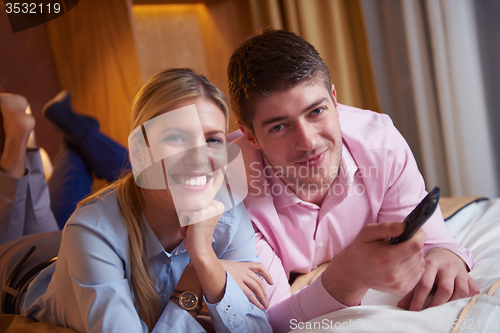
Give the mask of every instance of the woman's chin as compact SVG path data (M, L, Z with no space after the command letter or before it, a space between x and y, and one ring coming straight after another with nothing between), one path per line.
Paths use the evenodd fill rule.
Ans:
M212 189L203 191L193 192L189 192L183 191L179 189L171 189L172 195L173 200L177 211L198 211L208 207L208 206L214 198L217 192Z
M183 202L179 204L176 203L176 210L179 211L184 211L188 212L199 211L207 207L210 202L208 201L206 202L199 202L195 203L191 202Z

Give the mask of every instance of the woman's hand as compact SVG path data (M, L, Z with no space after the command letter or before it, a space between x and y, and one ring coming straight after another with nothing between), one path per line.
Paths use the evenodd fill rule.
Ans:
M213 233L224 210L224 204L214 200L206 208L196 211L184 211L179 214L179 218L182 224L188 224L184 228L185 232L184 243L184 247L189 254L207 301L212 304L218 303L223 297L225 292L226 278L226 273L213 250L212 243Z
M212 251L212 241L213 233L224 210L224 204L214 200L205 208L197 211L183 211L179 214L179 218L183 224L187 224L187 227L183 227L184 237L184 246L192 258L205 254L209 251Z
M264 278L268 284L274 284L271 276L261 263L255 262L241 262L225 260L220 259L220 262L224 268L230 275L247 297L249 301L262 310L269 307L268 298L264 283L261 278Z

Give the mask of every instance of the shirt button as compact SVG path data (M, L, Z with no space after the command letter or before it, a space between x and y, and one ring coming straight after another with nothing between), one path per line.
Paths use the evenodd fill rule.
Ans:
M224 312L228 313L226 312L229 312L230 308L230 306L227 306L224 311Z
M232 315L229 317L229 321L233 321L234 319L234 315Z
M321 242L318 247L321 248L325 245L323 244L325 243Z

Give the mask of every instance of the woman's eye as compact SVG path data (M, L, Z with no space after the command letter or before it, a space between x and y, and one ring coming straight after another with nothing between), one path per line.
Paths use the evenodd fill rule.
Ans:
M277 132L281 131L284 127L284 125L282 124L277 125L273 126L270 130L270 132Z
M180 143L185 142L185 138L180 135L170 135L164 140L173 143Z
M221 139L216 137L211 137L213 138L208 138L206 141L209 146L221 145L225 142Z

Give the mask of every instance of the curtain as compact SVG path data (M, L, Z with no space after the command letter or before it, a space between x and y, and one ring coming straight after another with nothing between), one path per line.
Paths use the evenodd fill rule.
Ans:
M382 0L378 1L362 0L363 11L365 16L371 52L374 64L378 91L384 111L392 116L396 124L408 141L414 152L429 189L436 185L440 185L445 195L484 195L492 197L498 196L499 190L494 153L495 142L489 126L492 111L488 109L481 62L474 0L408 0L398 1Z
M339 102L357 107L380 111L381 109L375 87L375 79L369 52L368 40L366 34L361 5L359 0L248 0L252 25L252 30L257 34L262 28L269 27L292 31L312 44L318 50L329 69L338 94Z
M500 167L500 131L497 130L500 123L500 112L499 108L500 102L500 22L500 1L496 0L482 0L474 2L475 12L477 27L478 44L480 52L480 59L482 71L483 85L484 92L486 96L486 102L488 114L489 129L493 146L493 156L496 162L497 188L497 195L500 190L500 177L498 171Z

